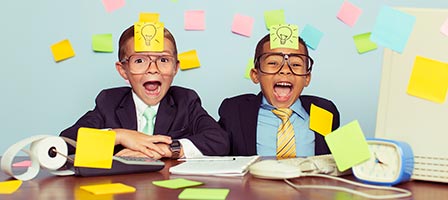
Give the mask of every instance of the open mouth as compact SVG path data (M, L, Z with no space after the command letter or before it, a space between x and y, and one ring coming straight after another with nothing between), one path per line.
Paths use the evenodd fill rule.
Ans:
M147 94L151 96L158 96L160 94L161 82L159 81L147 81L149 82L145 82L143 86L144 86Z
M277 82L274 86L274 94L277 101L287 101L290 97L292 93L293 89L293 87L292 83L288 82Z

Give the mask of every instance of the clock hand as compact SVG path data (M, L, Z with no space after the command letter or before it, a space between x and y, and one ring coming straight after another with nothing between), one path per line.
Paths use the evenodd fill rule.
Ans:
M381 161L378 157L376 153L374 153L375 159L376 162L380 164L380 166L384 167L382 166L384 165L389 166L387 164Z

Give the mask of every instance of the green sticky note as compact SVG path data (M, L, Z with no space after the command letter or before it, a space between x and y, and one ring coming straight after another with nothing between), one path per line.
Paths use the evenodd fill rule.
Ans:
M113 52L113 43L112 34L96 34L92 36L92 47L93 51L100 52Z
M377 44L371 41L370 38L371 33L369 32L367 33L360 34L353 36L353 37L358 53L362 54L363 53L377 49Z
M229 189L214 188L188 188L184 190L179 194L178 198L181 199L194 199L199 200L203 199L212 200L224 200L228 194L229 193Z
M439 103L445 102L447 92L448 88L448 63L444 63L439 61L417 56L415 59L414 64L408 86L407 91L408 94L425 99Z
M284 12L284 10L271 10L269 11L265 11L264 14L265 24L267 29L269 30L271 26L281 24L285 24L286 22Z
M113 131L109 131L91 128L85 128L83 127L78 129L77 141L75 155L74 166L81 167L101 168L110 169L112 166L112 161L114 150L116 133Z
M8 181L4 181L0 182L0 194L11 194L15 192L21 186L22 182L21 180L10 180Z
M188 187L197 186L203 184L202 182L193 181L181 178L177 178L179 179L164 180L160 181L153 181L152 183L157 186L162 187L173 189L183 188Z
M271 26L270 31L270 47L271 49L280 48L284 48L299 49L298 34L298 27L297 25L287 24L277 24L279 25L275 25Z
M358 121L356 120L344 126L339 128L331 133L324 137L334 158L339 171L344 171L350 168L355 165L363 162L369 159L371 155L368 145L366 141L363 133Z
M244 77L248 79L250 79L250 73L251 69L255 68L254 67L254 59L252 58L250 58L246 66L245 76Z

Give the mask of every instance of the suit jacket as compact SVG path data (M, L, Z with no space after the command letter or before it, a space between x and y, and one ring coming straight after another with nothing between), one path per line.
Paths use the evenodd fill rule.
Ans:
M205 155L227 155L229 151L229 135L219 125L203 108L199 96L192 90L176 86L172 86L160 103L155 122L154 133L169 136L174 139L179 139L184 138L188 139ZM121 128L137 130L137 121L135 105L132 96L132 91L130 87L122 87L118 88L107 89L100 92L96 99L96 104L95 108L84 115L72 126L61 132L61 136L69 137L76 140L77 132L80 127L86 127L102 129L105 128ZM114 148L115 153L123 149L120 144ZM69 148L69 155L75 152L74 148Z
M219 114L220 116L219 123L223 129L229 133L229 139L231 144L230 151L230 155L257 155L256 142L256 134L259 109L262 102L262 92L257 95L251 94L247 94L225 99L222 103L219 109ZM311 104L314 104L332 113L333 113L333 118L332 131L338 128L340 123L339 120L339 113L335 105L331 101L315 96L302 95L300 98L302 105L309 115ZM330 152L323 136L315 132L315 155L329 154Z

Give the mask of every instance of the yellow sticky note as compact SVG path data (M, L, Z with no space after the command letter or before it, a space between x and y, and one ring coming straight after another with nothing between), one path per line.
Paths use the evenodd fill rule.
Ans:
M160 14L158 13L140 13L139 17L139 21L142 22L159 22L159 18Z
M358 53L362 54L363 53L377 49L377 44L371 41L370 38L371 33L369 32L367 33L360 34L353 36L353 38L354 42L357 49Z
M96 195L111 194L115 194L126 193L135 192L136 190L135 188L124 184L118 183L113 183L109 184L102 184L85 186L81 186L80 188Z
M200 63L196 50L191 50L189 51L188 51L178 54L178 58L180 62L180 69L183 70L191 69L200 67Z
M320 134L324 136L325 136L332 132L333 115L332 113L328 111L313 104L312 103L310 110L310 129L315 131Z
M181 178L177 178L177 179L164 180L158 181L153 181L152 183L157 186L162 187L173 189L175 189L189 187L201 185L203 184L202 182L194 181L189 180Z
M448 88L448 63L445 63L427 58L417 56L415 59L413 68L407 89L407 93L411 95L432 101L439 103L443 103L445 101L446 95Z
M270 47L271 49L280 48L284 48L299 49L298 38L298 27L297 25L287 24L281 24L277 25L274 25L270 27Z
M363 133L358 121L356 120L344 126L339 128L331 133L324 137L334 158L339 171L345 171L353 166L363 162L369 159L371 155L368 145L366 141Z
M68 39L66 39L52 45L51 48L52 53L55 61L58 62L72 57L75 56L75 53Z
M227 196L230 191L229 189L215 188L186 188L179 194L178 198L181 199L192 199L199 200L203 199L212 200L225 200Z
M254 67L254 59L252 58L250 58L246 66L245 77L245 78L250 79L250 73L251 69L255 68Z
M286 22L284 12L284 10L271 10L269 11L265 11L264 14L265 24L267 29L269 30L271 26L281 24L285 24Z
M91 128L85 128L83 127L78 130L77 141L75 156L74 166L80 167L103 168L110 169L112 166L112 161L115 143L116 132L112 131L109 131Z
M0 194L11 194L15 192L21 186L22 182L21 180L11 180L9 181L4 181L0 182Z
M136 52L151 51L160 52L164 50L164 24L161 22L136 22L134 25L134 47Z
M100 52L113 52L113 43L112 34L96 34L92 36L92 47L93 51Z

